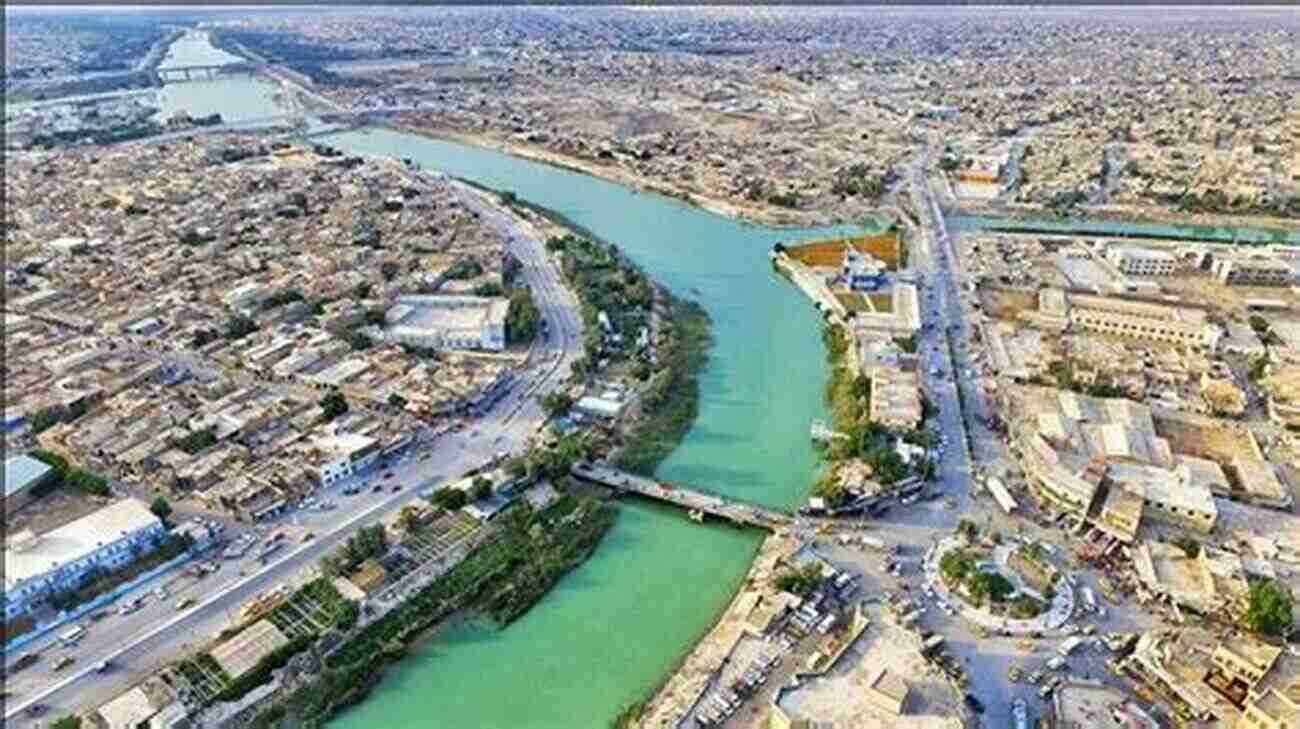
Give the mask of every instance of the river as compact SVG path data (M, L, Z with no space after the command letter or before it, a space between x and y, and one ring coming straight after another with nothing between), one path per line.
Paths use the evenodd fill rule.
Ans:
M793 506L806 494L817 465L807 436L811 419L823 416L820 393L826 377L818 317L795 288L774 274L765 253L778 240L830 232L774 230L729 220L659 195L644 194L589 176L477 148L386 131L344 133L318 140L352 152L403 157L555 210L596 235L614 243L651 276L681 296L697 300L711 316L716 341L701 380L700 414L683 443L659 469L660 477L774 505ZM405 660L372 698L334 722L344 729L381 726L603 727L622 706L641 697L666 674L729 601L757 546L759 534L693 524L681 513L630 502L622 507L618 524L594 556L524 618L502 632L475 622L456 626Z
M616 244L651 276L681 296L698 300L712 318L715 341L702 379L699 417L682 444L659 469L660 477L778 506L794 505L805 495L817 468L808 433L811 420L824 415L820 394L826 376L817 315L795 288L773 274L765 253L775 241L828 233L831 229L791 231L740 223L658 195L642 193L589 176L479 148L383 130L343 133L317 140L350 152L407 158L556 211L600 237ZM368 700L333 720L333 729L371 729L375 727L511 727L515 729L601 729L627 703L645 697L710 625L734 593L749 564L761 535L728 527L695 525L678 512L642 503L624 503L617 524L595 554L526 615L504 631L471 619L445 628L393 669ZM275 114L269 95L246 86L264 81L229 80L169 85L174 103L196 115L216 110L231 119ZM190 42L187 60L174 48L168 62L183 65L208 54ZM1002 221L966 219L961 228L990 227Z

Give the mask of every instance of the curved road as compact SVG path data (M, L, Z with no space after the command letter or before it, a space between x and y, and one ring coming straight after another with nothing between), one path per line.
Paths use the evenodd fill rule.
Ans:
M371 493L350 497L338 495L343 485L337 484L320 495L357 511L344 521L312 526L319 537L282 555L268 565L201 600L197 605L164 621L140 626L130 635L111 633L106 623L91 627L91 635L106 641L96 645L88 635L70 673L29 693L17 693L4 702L5 725L15 727L33 725L24 710L37 703L50 707L39 719L93 709L157 670L162 663L200 645L227 626L230 617L246 599L294 578L347 538L358 527L373 524L416 499L425 488L453 479L489 460L499 451L515 452L523 448L545 417L537 398L563 385L581 346L581 326L576 297L564 287L560 272L533 231L487 204L482 196L461 186L462 200L508 237L510 250L523 264L521 276L534 292L534 298L550 331L550 337L535 346L529 366L517 373L521 381L486 415L470 428L438 438L431 453L427 449L391 468L393 476L380 482L387 486L398 483L403 487L397 494L387 490L377 500ZM295 512L311 522L326 520L330 512ZM108 659L114 667L104 674L96 674L93 666ZM218 576L196 584L205 590Z

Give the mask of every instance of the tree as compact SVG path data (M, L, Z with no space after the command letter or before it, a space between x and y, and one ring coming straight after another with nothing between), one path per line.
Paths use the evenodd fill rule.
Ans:
M506 340L511 343L519 343L531 341L538 329L541 317L540 312L533 302L531 292L528 288L519 288L511 296L506 322Z
M822 583L822 572L821 565L816 562L812 562L799 568L786 571L775 578L774 584L777 589L801 596L805 596L813 592Z
M396 393L391 393L387 401L388 405L396 409L404 409L407 404L407 399Z
M1260 579L1251 581L1249 589L1249 604L1246 616L1246 621L1252 631L1268 635L1281 636L1289 632L1293 624L1292 605L1292 597L1287 587L1273 579Z
M419 511L415 506L407 505L400 510L397 519L397 526L403 531L408 533L414 530L419 522Z
M483 500L489 498L493 492L493 482L489 479L482 476L478 476L472 481L473 491L473 498L476 500Z
M344 396L338 392L332 392L323 397L320 403L323 413L323 418L325 422L329 422L346 413L349 409L349 405Z
M540 403L549 416L556 417L567 413L573 404L573 400L567 393L561 392L553 392L546 395L540 399Z
M161 520L166 521L173 511L173 509L165 497L159 496L153 500L150 507L150 511Z
M380 266L380 272L385 281L391 281L400 271L400 267L398 263L394 261L384 261Z
M940 572L947 583L954 584L963 581L975 568L973 559L963 551L954 549L944 554L940 561Z
M81 716L72 715L68 715L54 721L49 725L50 729L81 729L83 722Z
M363 351L369 349L373 344L372 338L363 332L354 330L348 333L346 340L353 351Z
M1001 602L1015 591L1014 585L1002 575L994 572L974 572L968 576L965 582L968 591L975 600L982 603L986 598L996 602Z
M978 529L974 522L966 519L961 519L956 528L956 532L968 542L975 540L978 534Z
M357 299L364 299L369 298L373 284L367 281L363 281L356 285L353 290L353 297Z
M455 488L444 488L434 493L432 500L443 508L449 511L453 511L463 508L468 502L468 498L466 494L463 490Z

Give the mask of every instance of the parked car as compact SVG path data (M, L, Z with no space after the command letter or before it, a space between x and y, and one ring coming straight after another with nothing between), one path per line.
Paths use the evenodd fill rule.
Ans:
M984 711L984 707L981 701L972 694L965 694L964 701L969 708L977 714L982 714Z

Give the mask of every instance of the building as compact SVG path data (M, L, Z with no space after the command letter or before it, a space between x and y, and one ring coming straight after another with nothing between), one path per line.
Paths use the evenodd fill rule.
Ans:
M1289 286L1294 282L1295 272L1291 265L1279 260L1262 257L1241 257L1235 258L1217 259L1213 262L1211 272L1222 283L1228 285L1272 286Z
M1149 595L1207 614L1222 613L1232 616L1241 614L1247 606L1249 587L1242 560L1236 555L1202 545L1194 556L1190 556L1180 547L1162 542L1142 542L1132 551L1134 568L1140 582Z
M1287 692L1271 689L1257 696L1253 694L1248 700L1241 718L1235 725L1234 729L1292 729L1300 725L1300 690L1293 686L1291 691Z
M624 403L608 395L603 397L586 396L578 400L573 408L576 413L589 417L608 420L614 420L619 417L624 407Z
M376 460L380 451L380 443L373 437L351 433L341 433L315 438L307 452L309 475L320 485L327 486L362 471Z
M26 454L7 458L4 465L4 513L7 517L32 500L32 494L39 486L49 483L58 476L48 464Z
M11 536L4 555L5 601L5 620L25 614L35 605L51 595L78 587L94 571L119 569L129 564L140 554L154 549L166 537L166 530L160 519L152 513L144 503L134 499L124 499L79 519L40 535L25 531Z
M1293 498L1289 489L1279 478L1273 466L1266 461L1257 458L1237 456L1230 463L1240 490L1230 494L1247 502L1262 506L1286 510L1290 509L1293 503Z
M1145 341L1160 342L1196 348L1215 349L1224 331L1208 321L1203 310L1184 306L1175 306L1133 298L1064 292L1058 289L1047 288L1039 291L1039 309L1021 314L1027 324L1050 331L1064 332L1068 327L1076 330Z
M507 299L471 296L446 296L410 295L399 298L397 303L386 313L387 335L392 341L417 347L432 349L460 349L500 351L506 347L505 325L511 303Z
M912 430L920 426L923 416L919 377L915 371L908 371L897 367L877 366L868 373L871 381L871 396L869 416L872 421L891 429Z
M851 290L860 291L869 291L878 289L886 283L886 265L869 254L855 250L852 246L846 246L841 269L841 274L845 283Z
M1164 276L1171 275L1178 269L1178 258L1171 252L1137 247L1119 246L1109 248L1106 253L1107 260L1125 274L1141 276Z
M1282 653L1283 649L1263 642L1248 635L1238 635L1218 644L1211 657L1212 663L1221 674L1230 679L1241 682L1249 688L1254 688L1272 668Z
M885 667L876 668L866 683L865 692L865 699L870 705L896 716L900 716L904 713L904 709L909 693L909 689L905 680L900 676L891 672Z

